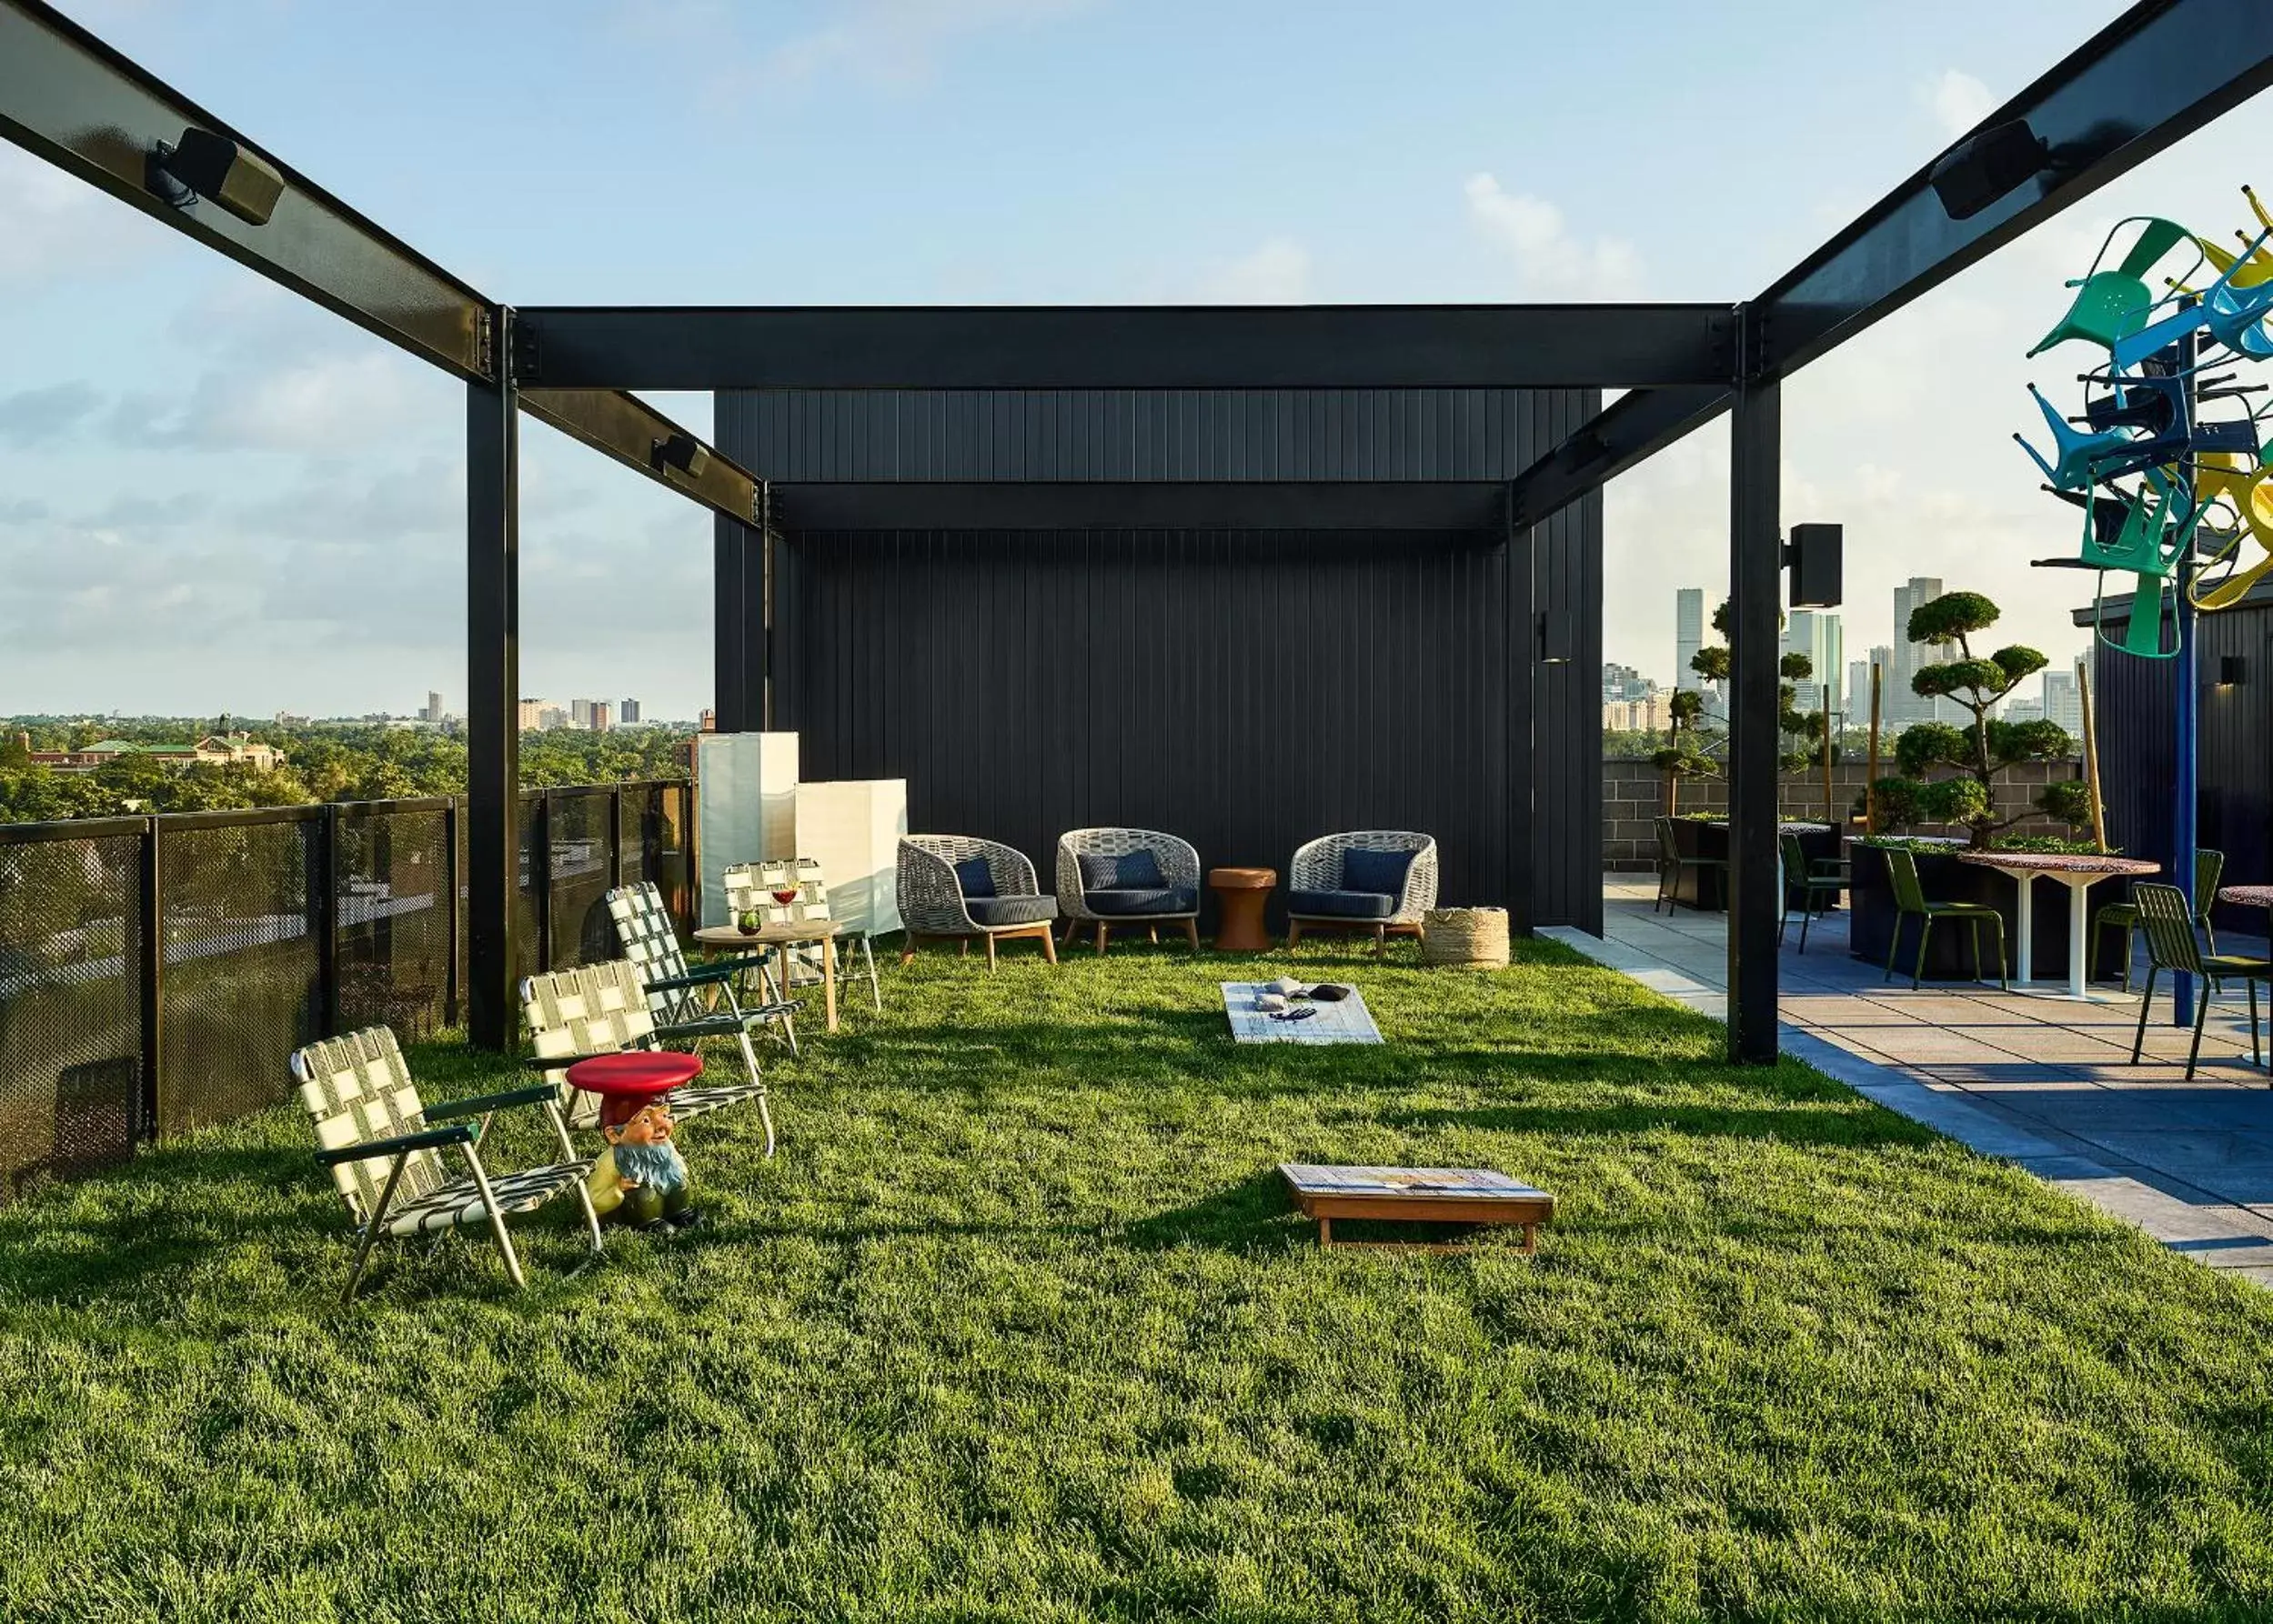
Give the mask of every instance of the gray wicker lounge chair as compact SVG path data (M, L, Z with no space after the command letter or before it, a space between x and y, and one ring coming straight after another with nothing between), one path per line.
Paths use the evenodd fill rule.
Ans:
M1040 893L1033 866L1021 852L999 843L963 836L903 835L898 847L899 903L906 931L901 963L912 962L917 943L924 939L956 939L964 953L973 937L985 940L990 967L995 966L997 938L1038 938L1050 963L1057 963L1053 933L1058 909L1054 899Z
M1056 865L1056 887L1059 908L1067 919L1066 941L1070 944L1084 925L1093 925L1096 952L1105 953L1109 929L1115 925L1144 927L1156 943L1160 925L1182 922L1191 947L1197 952L1201 867L1196 849L1179 837L1161 832L1123 827L1074 829L1060 837Z
M756 911L769 924L832 918L824 874L817 859L801 857L729 866L721 875L729 917L739 918L745 912ZM868 931L848 927L835 938L840 970L851 948L857 947L863 960L876 1012L881 1014L880 988ZM822 977L820 945L808 943L790 949L792 979L797 987L819 986ZM775 901L772 893L795 887L799 894L795 900L786 905Z
M1423 916L1436 904L1438 882L1437 845L1432 837L1412 831L1368 830L1331 835L1309 842L1296 851L1290 866L1288 948L1298 944L1305 928L1368 932L1373 936L1377 958L1383 953L1387 935L1423 935Z
M376 1241L383 1236L407 1238L486 1222L515 1285L526 1283L506 1226L506 1214L529 1211L572 1187L583 1209L594 1255L604 1246L585 1180L593 1161L577 1157L550 1086L538 1084L428 1108L423 1105L391 1029L377 1027L309 1044L290 1056L290 1068L303 1102L316 1121L319 1163L329 1168L347 1208L358 1227L358 1243L342 1300L351 1300ZM562 1159L554 1164L492 1175L480 1159L478 1145L494 1111L529 1105L543 1108L550 1121ZM452 1179L441 1153L453 1146L462 1153L468 1174Z

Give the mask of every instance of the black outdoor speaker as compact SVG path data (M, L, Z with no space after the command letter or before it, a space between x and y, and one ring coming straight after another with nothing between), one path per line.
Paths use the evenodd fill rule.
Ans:
M651 450L653 465L659 470L676 469L689 478L699 478L707 467L708 451L697 439L684 433L674 433L667 438L654 441Z
M1799 524L1792 526L1785 551L1789 571L1789 602L1792 607L1829 608L1840 606L1843 596L1843 527L1836 524Z
M161 149L157 159L165 172L198 196L208 199L248 225L267 225L284 190L283 177L272 165L229 137L193 127L186 130L178 145L169 151Z
M2023 119L2000 124L1977 132L1947 152L1930 171L1929 181L1948 216L1958 221L1976 216L2039 174L2049 162L2049 149Z

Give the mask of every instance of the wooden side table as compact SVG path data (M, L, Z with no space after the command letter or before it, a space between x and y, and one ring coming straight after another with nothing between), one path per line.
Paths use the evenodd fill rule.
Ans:
M1214 945L1218 951L1268 952L1274 944L1265 927L1264 913L1268 898L1278 879L1275 870L1265 867L1219 867L1209 870L1209 887L1215 895L1219 909L1219 927Z
M826 1028L831 1034L839 1030L836 983L835 938L848 927L842 921L820 919L769 922L752 934L732 926L702 927L695 933L697 942L705 947L723 950L738 947L770 948L775 956L779 986L786 999L790 986L789 947L817 943L821 950Z

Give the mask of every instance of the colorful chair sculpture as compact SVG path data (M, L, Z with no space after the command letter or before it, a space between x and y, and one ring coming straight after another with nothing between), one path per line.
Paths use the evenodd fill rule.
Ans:
M2031 358L2062 343L2078 338L2112 350L2117 342L2140 330L2158 300L2144 280L2147 272L2182 241L2196 240L2203 254L2209 250L2182 226L2157 217L2138 216L2121 221L2112 229L2086 276L2067 285L2078 290L2067 314L2027 355ZM2137 241L2115 269L2100 269L2101 261L2123 228L2136 223L2144 226Z

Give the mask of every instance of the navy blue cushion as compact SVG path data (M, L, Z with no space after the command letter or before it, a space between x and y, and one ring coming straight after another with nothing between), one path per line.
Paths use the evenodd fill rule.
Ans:
M1363 919L1386 919L1395 912L1396 897L1383 894L1343 889L1330 891L1291 891L1287 908L1291 915L1302 917L1324 917Z
M998 893L991 871L983 857L975 857L954 863L954 869L960 890L965 898L993 897Z
M1014 896L973 897L966 896L966 905L971 919L982 926L1000 927L1042 922L1055 919L1058 912L1055 898L1041 896Z
M1381 893L1393 897L1402 896L1407 873L1415 854L1409 851L1377 851L1353 848L1343 853L1341 885L1343 891Z
M1121 917L1170 916L1194 913L1197 907L1197 891L1184 887L1084 889L1083 899L1091 911L1100 916Z
M1078 859L1084 894L1100 890L1154 890L1163 887L1166 882L1153 853L1147 848L1116 856L1081 855Z

